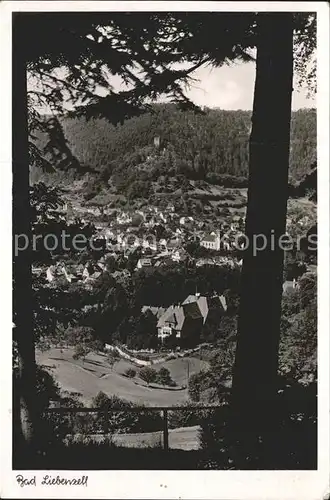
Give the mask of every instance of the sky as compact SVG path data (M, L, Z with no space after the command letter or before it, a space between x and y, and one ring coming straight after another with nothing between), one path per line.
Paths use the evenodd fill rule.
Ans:
M201 106L216 107L223 109L234 110L239 109L248 110L252 110L255 76L255 63L236 64L229 66L224 66L220 68L213 68L207 67L201 68L193 74L194 78L198 78L201 82L193 84L190 90L186 92L187 96L195 103ZM308 108L316 106L315 99L307 99L307 89L299 89L295 83L292 98L292 109Z
M218 68L206 67L202 67L195 71L191 76L200 81L192 83L190 89L184 92L196 105L229 110L252 110L255 78L255 63L250 63L234 63L230 66L225 66ZM315 99L307 99L307 88L299 88L294 82L294 90L292 96L292 110L303 108L317 107ZM108 79L113 86L115 91L123 90L121 79L116 76L112 76Z
M218 108L226 110L252 110L255 78L255 63L252 62L248 63L233 63L229 66L225 65L219 68L209 67L201 67L190 75L197 81L192 82L189 89L185 89L185 93L197 106L205 106L211 108ZM307 108L316 107L316 100L307 98L307 88L300 88L294 83L294 90L292 96L292 109L295 110L302 108ZM127 89L127 87L119 76L108 75L109 82L115 91ZM45 113L50 113L49 109L42 108L38 111ZM108 92L101 88L98 93L104 95ZM30 87L34 88L38 87L38 83L34 81ZM59 69L59 76L65 79L65 75ZM64 106L72 109L70 103ZM164 98L160 98L159 101L164 101Z

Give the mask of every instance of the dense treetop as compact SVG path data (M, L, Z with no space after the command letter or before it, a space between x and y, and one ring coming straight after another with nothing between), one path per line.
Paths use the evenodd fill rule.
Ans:
M123 182L156 180L163 175L167 176L184 175L187 179L204 180L217 183L219 174L247 178L248 172L248 147L251 113L247 111L228 111L217 109L205 109L203 114L197 114L192 111L181 111L173 104L154 105L152 112L128 119L121 125L114 126L104 119L64 118L62 124L68 147L80 165L80 169L74 171L76 176L87 173L105 188L110 178L117 187ZM316 111L312 109L303 109L293 113L292 120L291 143L290 176L292 181L301 181L309 173L316 156ZM160 136L160 148L155 147L153 139ZM66 166L57 162L58 169L67 171ZM55 161L49 154L48 159Z
M39 113L40 108L46 108L63 117L68 111L68 103L73 117L102 118L114 124L121 123L126 119L151 110L150 103L165 95L183 110L192 109L196 111L196 106L186 96L185 89L196 69L203 66L221 66L225 63L255 61L253 50L257 46L258 34L257 26L258 12L237 13L195 12L128 12L88 13L32 13L27 16L16 15L13 22L19 25L25 40L23 52L27 64L29 87L28 93L29 125L30 134L36 129L46 132L50 139L48 144L52 151L61 150L63 155L72 162L73 158L66 147L61 127L46 126ZM294 63L298 84L305 82L312 93L315 89L316 16L312 13L294 13ZM246 147L234 144L235 153L228 152L229 159L212 151L214 161L223 160L233 164L232 171L246 170ZM206 160L210 162L210 153L203 148L193 168L203 172ZM31 162L44 166L40 156L30 142ZM123 84L118 93L113 87L112 76L119 77ZM98 161L111 161L110 155L101 149ZM167 138L171 143L178 127L172 125ZM198 143L205 140L200 130L203 123L198 121ZM247 135L247 131L239 125L238 136ZM97 133L103 138L102 125L97 127ZM113 142L106 132L106 142ZM225 138L222 133L223 141L230 141L232 137ZM236 136L236 132L230 127L231 135ZM229 168L225 165L214 170ZM223 125L227 127L226 120L222 120ZM218 129L214 135L219 139ZM186 141L180 133L181 142ZM190 156L196 152L189 151Z

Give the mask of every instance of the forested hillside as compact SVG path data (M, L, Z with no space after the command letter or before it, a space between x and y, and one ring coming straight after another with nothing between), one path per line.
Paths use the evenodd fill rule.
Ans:
M101 189L110 186L116 191L127 196L129 190L145 190L145 197L148 198L150 182L156 182L160 177L165 176L165 185L169 177L183 176L187 179L200 180L222 185L229 184L233 187L245 187L248 171L248 143L251 124L251 113L247 111L227 111L216 109L204 109L205 113L197 114L190 111L181 112L171 103L153 106L154 111L125 121L122 125L114 126L103 119L93 119L89 121L75 118L65 118L61 123L70 150L77 159L81 167L78 173L74 168L69 176L69 182L80 176L83 172L88 172L88 181L85 185L90 199ZM312 109L304 109L293 113L291 132L291 148L290 181L296 183L302 180L310 171L312 163L316 160L316 111ZM61 174L53 175L48 180L61 178ZM39 134L39 145L46 145ZM157 136L160 140L159 145L154 142ZM54 160L48 155L49 161Z

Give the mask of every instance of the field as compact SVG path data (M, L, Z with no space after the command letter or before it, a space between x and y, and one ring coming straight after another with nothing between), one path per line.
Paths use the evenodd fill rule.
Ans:
M85 360L76 360L72 359L73 349L66 349L53 348L44 352L36 351L37 364L51 368L51 372L63 391L79 393L82 403L90 405L98 392L102 391L110 396L115 395L123 399L148 406L172 406L181 404L188 400L188 389L170 390L161 388L157 389L148 387L137 377L132 380L122 375L127 368L133 368L138 372L137 368L127 360L119 360L112 369L107 362L106 356L102 354L90 353ZM169 369L172 377L179 387L187 384L188 375L192 375L207 367L207 363L194 357L170 360L166 362L152 365L157 370L164 366Z
M163 448L163 434L162 430L157 432L136 433L118 434L114 434L111 436L111 440L116 446L128 448ZM169 447L170 449L191 450L198 450L200 446L199 434L200 430L200 426L194 426L190 427L183 427L169 430L168 438ZM104 442L104 437L99 435L89 436L92 442L100 443ZM81 435L75 435L75 439L79 442Z
M113 436L113 441L116 445L135 448L152 447L163 446L163 433L161 432L147 433L125 434L118 434ZM200 448L199 439L199 426L195 426L193 427L186 427L173 429L169 430L169 448L173 449L190 450L196 450Z

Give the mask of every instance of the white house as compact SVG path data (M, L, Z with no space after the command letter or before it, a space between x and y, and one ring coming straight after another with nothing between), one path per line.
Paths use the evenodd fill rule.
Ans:
M167 338L171 336L177 339L179 343L190 337L194 337L197 334L195 341L197 341L202 329L203 325L210 320L219 319L227 311L226 297L217 295L205 297L197 293L194 295L189 295L182 304L169 306L163 314L158 319L157 327L158 331L158 336L162 342Z
M151 259L147 258L140 258L137 264L137 268L139 269L143 268L152 267L152 263Z
M179 262L183 260L187 257L188 254L187 253L184 249L180 248L177 248L172 252L171 257L174 262Z
M294 277L293 280L288 280L283 283L283 293L285 293L289 292L298 288L298 283L296 279Z
M126 212L122 212L122 213L117 215L117 219L116 219L118 224L126 224L132 222L132 218L131 215Z
M157 251L157 242L155 238L153 241L152 237L151 239L143 239L142 246L145 249L149 249L153 251Z
M47 269L46 274L46 278L48 281L49 282L53 282L55 280L54 271L54 266L49 266Z
M221 242L220 234L210 233L212 234L207 235L202 239L200 245L208 249L215 250L220 250Z

